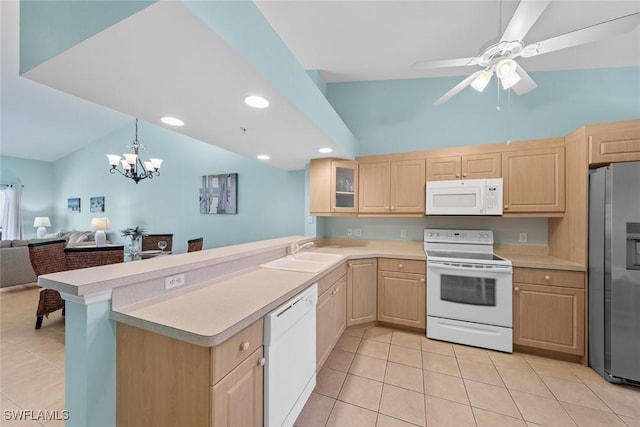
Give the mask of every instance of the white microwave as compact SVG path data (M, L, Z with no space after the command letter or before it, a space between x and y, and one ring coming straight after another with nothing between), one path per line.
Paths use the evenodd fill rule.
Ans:
M426 215L502 215L503 183L502 177L492 179L474 179L462 180L430 181L426 183Z

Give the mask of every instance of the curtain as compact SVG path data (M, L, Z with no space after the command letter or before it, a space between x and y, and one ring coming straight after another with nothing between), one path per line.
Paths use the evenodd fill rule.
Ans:
M21 197L21 188L15 185L5 189L5 195L4 212L2 220L2 240L19 240L23 239L23 223Z

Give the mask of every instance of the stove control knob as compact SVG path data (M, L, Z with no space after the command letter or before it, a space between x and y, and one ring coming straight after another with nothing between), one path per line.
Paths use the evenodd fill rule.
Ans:
M427 235L428 237L432 237L432 233L430 232L428 232Z
M433 235L434 237L438 237L438 233L436 232L434 232Z

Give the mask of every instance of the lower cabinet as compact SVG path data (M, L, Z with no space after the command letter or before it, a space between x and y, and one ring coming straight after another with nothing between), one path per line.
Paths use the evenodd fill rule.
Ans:
M219 345L211 348L199 346L124 324L117 323L116 370L116 423L119 427L162 426L219 427L258 427L263 425L263 358L262 335L263 323L260 319Z
M423 329L426 329L426 300L425 261L384 258L378 258L378 307L377 320L387 323Z
M256 351L212 388L213 414L213 426L217 427L248 426L262 427L263 415L263 368L260 362L262 358L262 347Z
M317 371L319 371L342 334L346 328L347 281L346 270L346 265L342 264L318 281L318 290L319 294L316 312L316 326L317 330L316 345L316 351Z
M585 356L585 308L584 273L571 271L515 268L513 276L513 343L517 345L581 356Z
M347 276L347 326L351 326L369 322L374 322L377 318L377 258L369 258L365 259L356 259L348 261Z

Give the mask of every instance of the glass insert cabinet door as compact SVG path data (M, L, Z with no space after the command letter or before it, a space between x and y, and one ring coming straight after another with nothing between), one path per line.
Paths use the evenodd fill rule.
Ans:
M333 212L339 212L350 213L357 212L358 208L357 203L358 199L357 195L358 183L358 170L356 162L338 162L332 162L332 174L331 178L332 198L332 204L331 208Z

